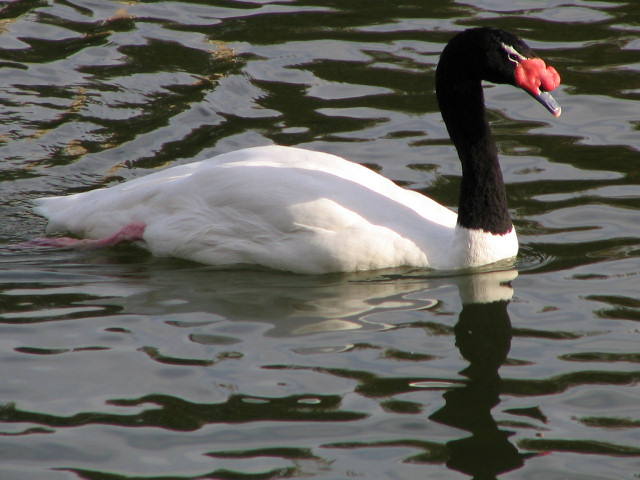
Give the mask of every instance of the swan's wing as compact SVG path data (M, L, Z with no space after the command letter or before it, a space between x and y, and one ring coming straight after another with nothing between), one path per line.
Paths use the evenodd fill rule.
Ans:
M355 270L410 264L427 266L429 255L436 255L450 239L456 217L454 213L420 194L403 189L368 169L331 155L291 148L274 146L242 150L204 161L172 168L112 187L70 196L42 199L37 211L50 219L49 231L66 230L92 239L106 236L132 222L146 223L144 238L149 249L156 254L175 256L213 264L256 263L282 269L310 272L315 271Z

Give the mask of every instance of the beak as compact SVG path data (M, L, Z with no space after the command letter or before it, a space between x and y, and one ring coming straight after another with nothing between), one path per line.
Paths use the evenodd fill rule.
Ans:
M541 91L537 94L529 92L528 93L546 108L553 115L557 118L561 115L561 107L549 92Z
M515 84L526 91L549 110L555 117L559 117L561 113L561 108L549 92L559 86L561 81L560 76L555 68L546 65L541 58L534 58L522 60L517 66L515 70Z

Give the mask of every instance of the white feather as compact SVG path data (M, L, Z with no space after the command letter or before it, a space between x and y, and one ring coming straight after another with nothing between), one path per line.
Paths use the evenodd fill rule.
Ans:
M418 193L399 187L389 180L362 166L333 155L289 147L268 146L240 150L195 163L178 166L108 188L64 197L51 197L38 200L37 211L50 220L48 232L67 231L82 237L97 239L110 236L132 222L146 223L143 246L157 256L172 256L214 265L253 264L302 273L367 270L408 265L441 269L465 268L490 263L516 255L518 247L515 230L503 236L456 227L456 213Z

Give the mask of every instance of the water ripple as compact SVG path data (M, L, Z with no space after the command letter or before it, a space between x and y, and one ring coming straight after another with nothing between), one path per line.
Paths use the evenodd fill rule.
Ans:
M0 6L0 64L4 87L0 95L0 338L3 379L0 389L0 476L6 478L389 478L459 477L496 478L516 469L518 477L628 478L636 474L640 443L637 406L639 313L636 283L640 272L637 212L639 10L633 2L591 1L366 2L362 1L227 2L169 1L146 2L17 0ZM487 87L486 100L500 154L512 213L522 248L517 262L466 272L392 271L310 277L246 268L220 269L152 257L132 247L89 251L29 249L23 243L43 232L45 223L30 210L34 198L107 186L168 166L247 146L280 142L334 153L369 166L393 180L456 207L461 170L441 120L433 92L435 65L443 45L456 30L490 24L516 31L561 72L563 83L557 94L564 115L556 121L524 95L507 87Z

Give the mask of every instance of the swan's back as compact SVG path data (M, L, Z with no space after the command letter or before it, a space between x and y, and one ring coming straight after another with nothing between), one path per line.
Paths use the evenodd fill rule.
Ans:
M195 163L178 166L111 187L70 196L41 199L36 210L50 220L48 231L69 231L79 236L96 239L110 235L131 223L145 223L144 246L157 255L179 257L216 265L247 263L306 273L359 270L407 265L426 267L438 262L450 247L457 214L424 196L399 187L389 180L362 166L329 154L288 147L268 146L240 150Z

